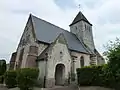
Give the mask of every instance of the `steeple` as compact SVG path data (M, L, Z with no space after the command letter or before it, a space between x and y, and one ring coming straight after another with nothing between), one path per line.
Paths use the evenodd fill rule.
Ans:
M81 10L77 15L73 21L70 25L70 26L80 21L82 21L82 20L86 22L92 26L92 25L86 18L82 13Z
M88 47L89 47L90 50L94 51L95 48L94 43L92 29L92 25L82 13L81 11L80 11L75 18L72 23L71 25L70 23L70 31L76 35L80 41L81 41Z

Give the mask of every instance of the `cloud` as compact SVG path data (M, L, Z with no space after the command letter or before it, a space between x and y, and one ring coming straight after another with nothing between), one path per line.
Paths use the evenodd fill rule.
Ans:
M75 4L74 0L54 0L55 4L59 6L60 7L62 7L62 9L71 8L76 8L76 4Z
M12 50L16 47L16 43L13 42L6 38L2 37L0 37L0 59L5 59L6 60L7 59L8 61L10 54L11 56L11 52L9 51L14 51Z
M103 44L105 44L110 40L114 40L115 38L120 36L119 33L120 33L119 28L120 30L120 17L119 19L120 13L120 1L118 0L98 0L100 1L94 0L49 0L9 0L11 1L5 0L0 0L0 24L0 50L2 50L2 52L0 52L0 58L5 58L9 61L10 56L12 52L16 50L17 46L23 31L29 15L29 13L31 13L43 19L52 23L65 29L69 30L69 25L72 21L78 12L79 10L78 5L81 4L81 10L83 13L87 18L93 25L93 31L96 48L101 52L103 52L104 51Z

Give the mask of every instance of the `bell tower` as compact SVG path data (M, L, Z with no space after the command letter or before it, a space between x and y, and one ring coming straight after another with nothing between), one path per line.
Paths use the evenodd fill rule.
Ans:
M74 33L78 38L80 40L91 50L94 52L95 47L93 37L92 29L92 25L86 18L82 13L81 10L77 15L73 21L69 26L70 26L70 32Z

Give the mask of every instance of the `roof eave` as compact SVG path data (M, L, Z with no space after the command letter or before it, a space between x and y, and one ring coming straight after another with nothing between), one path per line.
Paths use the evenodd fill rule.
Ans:
M50 45L50 43L38 40L35 42L39 43L43 43L49 45Z
M77 53L82 53L90 55L92 54L85 52L83 52L76 50L69 49L70 51L79 52Z
M92 26L93 26L91 23L82 19L83 20L78 20L77 22L73 23L72 23L68 26L71 26L79 22L80 21L84 21Z

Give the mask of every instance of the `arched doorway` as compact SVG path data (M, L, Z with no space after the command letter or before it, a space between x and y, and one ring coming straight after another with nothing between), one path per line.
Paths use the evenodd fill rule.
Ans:
M56 65L55 74L55 85L64 85L65 73L65 68L64 64L58 64Z

